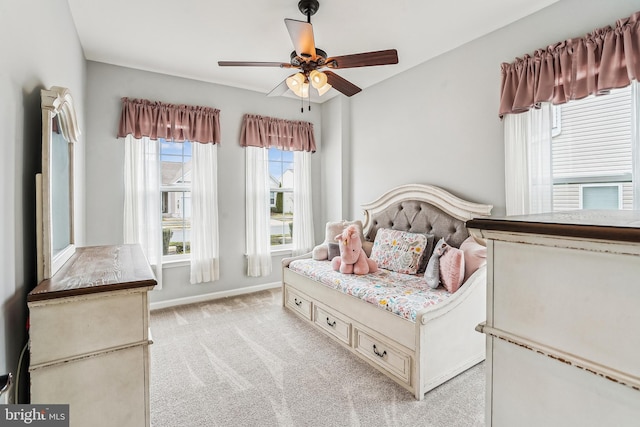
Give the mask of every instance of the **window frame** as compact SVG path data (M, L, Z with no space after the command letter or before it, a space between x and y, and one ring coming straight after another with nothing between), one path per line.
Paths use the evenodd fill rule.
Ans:
M287 170L291 170L292 175L295 173L295 169L292 151L284 150L274 147L270 147L268 150L267 159L269 166L269 171L271 172L272 163L289 164L292 166L286 169L281 167L280 172L281 173L279 187L274 187L271 185L272 181L272 176L269 172L269 191L270 197L267 209L269 209L269 217L271 221L272 214L271 210L277 206L277 193L283 193L283 211L284 209L284 200L287 194L290 194L291 199L293 200L295 188L294 187L292 178L290 187L282 187L283 182L282 179ZM293 247L293 240L289 243L283 243L275 245L272 243L273 239L270 224L269 231L269 247L271 253L292 251ZM282 156L286 153L291 153L291 160L277 159L272 159L271 154L273 150L277 150ZM285 215L285 212L282 212L282 219L290 221L291 225L293 224L294 216L293 210L289 215ZM271 194L275 193L273 206L271 203ZM287 240L284 233L282 239ZM289 239L292 239L291 234Z
M162 180L160 177L160 184L159 189L161 202L160 211L160 215L164 215L164 193L174 192L177 193L189 193L189 198L191 198L191 182L183 182L176 184L166 185L162 184ZM190 260L190 252L184 252L181 254L165 254L163 249L162 262L164 264L181 264ZM184 143L193 144L191 141L178 142L167 140L163 138L159 139L160 147L158 152L160 165L160 174L162 174L162 157L163 155L162 144L166 142L170 143L181 144L183 145L183 150L181 155L183 168L182 177L184 178L185 173L184 169L185 161L184 148ZM185 218L183 210L182 221L182 229L185 230ZM192 159L193 154L191 153L188 159ZM161 220L161 227L163 224L164 220ZM191 225L189 221L189 230L191 229Z

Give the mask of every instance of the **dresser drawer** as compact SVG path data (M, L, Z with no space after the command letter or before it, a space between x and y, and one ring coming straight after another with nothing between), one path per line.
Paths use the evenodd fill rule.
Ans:
M411 359L410 355L387 343L386 341L378 339L360 330L355 329L354 334L355 339L354 348L356 351L365 357L407 384L410 384Z
M310 299L302 296L298 292L294 291L287 287L286 290L286 305L291 308L295 311L299 313L307 319L312 321L312 305Z
M60 298L29 303L31 365L34 366L128 346L144 343L148 340L148 304L146 291L138 290L124 290L105 293L99 293L75 297Z
M31 404L70 404L70 412L71 426L109 427L113 426L126 427L149 426L148 413L145 409L148 405L149 348L146 344L100 354L81 359L31 370Z
M344 317L335 313L328 309L314 305L314 323L319 327L348 345L351 345L351 323Z

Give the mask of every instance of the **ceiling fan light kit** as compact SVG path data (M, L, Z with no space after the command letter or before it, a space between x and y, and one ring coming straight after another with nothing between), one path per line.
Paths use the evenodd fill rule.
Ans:
M290 90L294 92L297 96L303 98L307 98L309 94L309 83L305 81L306 79L303 73L297 73L290 76L286 79L286 83Z
M316 47L315 43L311 18L319 9L319 2L315 0L300 0L297 5L301 13L307 17L307 22L290 19L284 20L295 49L290 56L290 63L243 61L219 61L218 66L256 66L290 68L297 68L298 72L288 77L268 95L279 95L287 91L284 85L300 98L309 98L309 85L313 86L321 96L333 87L343 94L350 97L361 91L359 87L329 70L319 71L327 67L332 70L339 69L394 64L398 63L397 51L393 49L330 57L323 50Z

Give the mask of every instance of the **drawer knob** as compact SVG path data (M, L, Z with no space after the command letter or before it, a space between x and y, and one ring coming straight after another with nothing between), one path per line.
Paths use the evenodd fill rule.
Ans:
M294 302L296 306L301 306L303 302L300 299L300 301L296 299L298 298L294 298Z
M383 357L387 354L386 350L384 350L381 354L378 350L375 344L373 344L373 352L378 356L382 358Z
M327 324L332 327L335 327L336 326L336 322L335 321L331 322L330 321L329 317L327 317L326 320Z

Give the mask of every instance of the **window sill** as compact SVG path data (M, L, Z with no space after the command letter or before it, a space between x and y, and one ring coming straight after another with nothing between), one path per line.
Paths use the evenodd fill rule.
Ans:
M281 249L275 249L270 251L270 255L273 256L292 256L292 249L290 248L285 248ZM246 252L244 255L246 257L250 256Z
M280 249L275 249L270 251L271 256L291 256L292 254L292 249L290 248L284 248Z
M163 269L168 268L177 268L181 267L190 266L190 259L186 258L187 259L183 258L182 259L168 260L163 260L162 263L162 267Z

